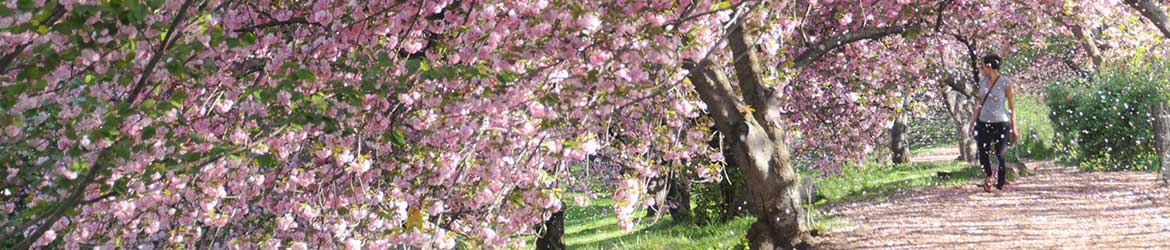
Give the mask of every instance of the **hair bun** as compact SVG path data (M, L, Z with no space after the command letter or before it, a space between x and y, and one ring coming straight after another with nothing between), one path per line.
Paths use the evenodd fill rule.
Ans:
M1001 65L1002 58L999 56L993 53L989 53L983 57L983 63L987 65L996 70L999 70Z

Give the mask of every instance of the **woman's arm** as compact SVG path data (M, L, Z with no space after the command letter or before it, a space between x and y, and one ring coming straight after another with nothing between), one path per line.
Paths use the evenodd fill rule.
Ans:
M1014 85L1005 85L1005 96L1008 102L1010 110L1010 117L1012 132L1011 137L1012 135L1012 141L1018 141L1018 131L1015 129L1019 126L1016 126L1016 111L1014 101Z

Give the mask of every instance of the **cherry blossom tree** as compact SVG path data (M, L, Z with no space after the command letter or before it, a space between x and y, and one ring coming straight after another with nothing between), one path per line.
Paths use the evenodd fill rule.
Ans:
M1020 23L1047 23L1045 8L1063 1L940 1L912 0L812 1L451 1L320 1L148 0L72 1L8 0L0 9L0 128L0 164L7 175L0 185L0 245L21 249L48 245L65 247L262 248L389 248L398 246L449 249L461 244L494 248L521 247L545 220L563 208L564 188L573 184L573 168L599 155L620 166L607 169L619 222L629 228L638 207L653 200L645 195L648 180L676 168L692 169L700 175L715 176L706 161L725 161L722 153L705 145L717 133L733 148L728 159L744 171L757 219L748 235L754 249L790 248L805 242L790 147L819 152L815 167L828 168L865 155L887 125L906 91L935 83L925 70L934 56L921 50L956 48L952 38L972 36L992 46L1013 47L1014 31L986 32L982 29L1029 29ZM1009 19L980 23L986 10L1001 10Z

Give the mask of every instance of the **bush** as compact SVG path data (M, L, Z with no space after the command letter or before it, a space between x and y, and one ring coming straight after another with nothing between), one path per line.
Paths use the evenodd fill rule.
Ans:
M1156 170L1157 157L1154 152L1150 108L1152 103L1168 101L1167 86L1170 86L1170 61L1160 60L1151 62L1140 61L1104 66L1092 80L1078 79L1050 84L1046 88L1047 102L1052 111L1048 114L1055 128L1055 147L1065 153L1061 158L1077 164L1083 168L1093 170Z

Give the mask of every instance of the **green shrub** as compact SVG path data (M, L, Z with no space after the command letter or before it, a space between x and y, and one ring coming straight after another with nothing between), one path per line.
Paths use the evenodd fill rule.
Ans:
M1083 168L1093 170L1154 170L1157 160L1153 149L1150 111L1151 103L1168 101L1167 86L1170 86L1170 61L1155 61L1136 61L1104 66L1092 80L1078 79L1050 84L1046 88L1047 102L1052 111L1048 114L1055 128L1055 147L1063 152L1061 159L1075 163Z

